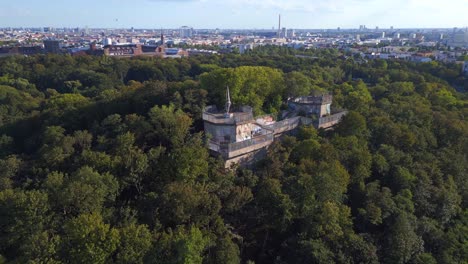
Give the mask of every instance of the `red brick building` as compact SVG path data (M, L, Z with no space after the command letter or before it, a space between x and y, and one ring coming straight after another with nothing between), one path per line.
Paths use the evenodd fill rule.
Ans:
M104 47L104 54L108 56L135 56L143 54L141 45L135 44L127 44L125 45L109 45Z

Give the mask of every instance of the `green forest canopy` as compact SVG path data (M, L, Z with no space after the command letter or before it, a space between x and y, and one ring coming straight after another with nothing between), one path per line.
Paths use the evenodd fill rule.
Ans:
M468 135L466 90L468 82L457 65L434 62L418 64L402 61L371 61L364 63L342 56L335 50L301 51L320 59L297 58L293 49L264 47L245 55L200 56L175 60L141 57L126 59L103 57L52 55L0 58L0 263L297 263L466 263L468 256L468 184L467 171ZM296 136L286 136L269 149L267 158L251 169L225 170L223 161L208 156L203 137L202 108L208 104L223 105L225 86L230 86L234 105L250 104L257 114L280 112L287 97L304 95L317 90L331 92L334 97L334 107L345 108L350 111L334 131L318 131L311 127L302 127Z

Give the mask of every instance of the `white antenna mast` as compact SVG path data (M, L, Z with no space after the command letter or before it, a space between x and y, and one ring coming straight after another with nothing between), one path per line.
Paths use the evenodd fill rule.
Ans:
M226 110L225 108L226 112L226 116L229 116L230 108L231 108L231 104L230 93L229 88L227 85L226 98L226 106L225 104Z

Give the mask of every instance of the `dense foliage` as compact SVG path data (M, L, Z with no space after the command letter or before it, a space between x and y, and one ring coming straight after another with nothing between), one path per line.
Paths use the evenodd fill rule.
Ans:
M183 59L83 57L57 55L0 58L0 262L24 263L319 263L465 263L468 259L468 183L467 172L468 134L466 89L468 82L457 65L446 65L435 62L420 64L398 61L364 61L329 50L299 52L283 48L266 47L244 55L229 55ZM251 104L257 114L278 112L285 107L284 100L291 96L304 95L316 90L328 91L334 94L334 106L351 110L334 131L318 131L311 127L301 127L296 136L286 136L269 149L267 158L251 169L226 170L221 160L210 157L204 143L201 113L204 106L212 103L222 105L227 84L231 89L234 104Z

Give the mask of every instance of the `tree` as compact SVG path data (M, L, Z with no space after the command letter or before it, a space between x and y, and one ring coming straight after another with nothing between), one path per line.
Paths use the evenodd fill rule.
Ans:
M53 125L45 127L42 138L42 146L41 150L45 163L52 166L59 166L74 151L73 147L74 141L73 137L69 135L65 135L65 127L77 125L78 127L83 116L78 115L75 107L84 107L87 103L76 103L77 105L73 106L73 103L68 104L67 102L62 102L68 106L57 106L57 108L48 112L52 119L57 119L49 123L54 124L61 124L59 125ZM59 123L58 120L62 120ZM53 137L57 136L57 138Z
M348 186L350 178L348 173L346 170L338 161L313 163L309 160L303 160L299 168L301 172L311 175L312 183L314 187L316 199L321 202L330 201L334 201L341 204Z
M38 109L41 102L40 98L32 96L30 93L23 91L19 91L13 87L0 84L0 125L4 125L20 119L24 117L29 117L37 109Z
M439 255L438 261L444 263L463 263L467 259L468 255L466 250L466 246L468 226L468 210L465 209L460 215L459 219L456 220L451 228L444 234L443 239L442 251L440 257Z
M345 115L337 126L336 128L336 132L343 136L355 136L359 138L366 138L368 135L367 123L364 117L359 113L355 111L351 111L346 115Z
M390 189L386 187L381 187L379 182L371 182L366 185L366 195L365 208L359 209L361 215L365 216L365 221L370 223L374 225L380 225L386 219L396 212L396 206L395 202L392 198L392 194Z
M372 101L371 95L365 83L359 80L350 90L346 85L345 92L345 98L344 107L350 110L358 111L364 113L369 107Z
M257 210L257 218L267 230L276 230L280 231L286 229L292 220L292 213L293 205L291 200L287 194L283 193L279 179L267 179L262 180L259 184L257 196L255 200ZM268 240L268 232L264 238Z
M300 126L298 132L297 138L300 140L305 140L312 139L317 140L318 138L318 133L316 129L312 126Z
M438 200L437 204L436 215L442 225L448 224L461 210L460 206L461 202L461 198L457 191L455 183L452 177L449 177L445 183L443 187L438 194Z
M241 263L240 254L238 246L232 241L232 239L227 236L223 236L215 242L215 247L210 249L210 253L211 253L208 257L208 263L220 263L233 264L237 264Z
M289 73L285 74L285 84L287 95L288 97L292 97L305 96L309 94L311 90L311 84L307 76L300 72L299 72L294 71Z
M341 206L330 201L325 201L319 210L317 217L317 224L316 231L318 236L327 241L339 241L345 234L347 230L351 229L352 223L350 217L350 208L341 205Z
M64 88L59 92L66 93L77 93L82 86L81 82L79 80L76 80L72 81L65 81L64 84Z
M201 134L197 134L199 135L194 135L187 139L185 145L174 150L168 161L169 168L166 167L168 172L171 171L171 167L174 169L173 180L180 180L188 182L193 182L197 180L203 180L208 176L209 164L208 162L209 154L207 150L202 141Z
M208 237L204 236L202 232L197 228L192 226L193 227L182 227L176 228L173 232L170 228L168 231L157 234L158 238L157 238L153 254L149 260L148 258L148 263L177 264L201 264L204 259L204 250L209 244Z
M73 94L67 93L65 94L61 94L51 97L47 102L45 106L46 110L55 111L73 110L86 105L91 101L89 99L79 94Z
M9 156L5 159L0 159L0 190L11 189L13 186L13 179L12 179L18 172L22 164L21 165L22 162L18 157L14 156Z
M39 263L62 263L59 256L59 252L62 241L61 237L57 234L54 234L53 231L44 231L38 233L32 234L30 240L26 243L22 243L20 247L21 255L19 255L17 260L18 262Z
M393 263L407 263L413 258L417 255L422 252L423 242L421 238L416 234L414 224L415 218L405 213L400 213L396 218L389 230L386 246L387 251L386 258L387 256L387 261L391 261Z
M125 132L127 129L126 125L123 123L121 115L117 114L113 114L108 116L102 120L100 129L102 130L103 134L104 134L110 137L114 137Z
M14 143L14 139L13 138L6 135L1 135L0 138L0 157L3 157L11 153L14 148L13 143Z
M74 142L75 140L74 147L80 152L81 152L85 150L89 150L91 147L92 142L93 138L93 135L87 131L83 131L79 130L81 131L75 131L73 134Z
M149 251L151 247L152 243L152 239L151 234L147 226L143 225L130 224L119 229L120 243L117 247L115 261L117 263L143 263L143 259Z
M132 80L142 82L150 80L164 80L164 74L159 69L148 63L140 63L138 64L130 67L125 78L125 82L127 82L127 83Z
M258 114L264 111L270 112L278 112L280 107L274 99L280 97L279 103L281 103L281 96L284 90L284 83L283 74L278 70L266 67L251 67L245 66L236 68L217 70L200 75L201 87L210 93L214 102L219 106L224 105L226 87L229 87L234 105L248 105L253 107L254 113Z
M108 263L119 243L119 235L118 230L110 227L110 225L104 223L102 216L98 213L92 213L90 214L82 214L68 221L64 227L64 240L62 257L66 262L75 263Z
M293 162L298 163L303 159L310 159L319 160L321 155L320 147L320 143L315 139L309 139L301 141L301 143L296 145L295 147L291 152L290 160Z
M0 237L0 251L6 258L11 260L24 258L27 254L31 257L37 257L31 255L28 248L33 246L37 241L37 237L41 235L49 226L51 222L51 215L46 193L37 190L29 191L8 189L0 192L0 225L2 234Z
M192 123L192 119L187 115L180 110L176 110L173 105L168 106L164 106L160 107L156 106L152 108L149 112L150 123L152 124L154 129L152 134L150 136L156 146L157 145L162 144L163 146L172 147L178 147L182 146L189 131L189 129Z
M105 204L113 202L117 194L118 184L114 177L108 173L102 174L96 172L91 168L86 166L79 169L71 175L67 177L62 174L54 173L49 174L46 183L47 188L57 195L51 197L56 200L63 213L75 215L86 213L101 212Z
M297 249L297 259L293 260L294 262L299 263L309 263L309 262L322 264L329 263L334 263L334 254L322 240L318 239L310 239L308 240L303 240L299 241L299 244Z
M360 140L355 136L348 137L334 137L332 141L333 144L337 150L338 156L341 162L346 169L349 173L351 177L351 181L355 186L359 186L363 187L365 179L369 177L371 174L372 156L367 147L362 140Z
M129 132L125 133L116 137L115 153L118 157L117 161L118 165L118 171L121 176L120 179L122 188L130 186L136 189L139 194L141 194L143 186L143 181L145 177L149 166L149 162L147 156L138 148L134 146L135 142L135 138L133 134Z
M417 264L437 264L437 262L435 258L429 253L422 253L417 256L414 263Z
M162 223L168 226L175 226L185 224L195 224L198 226L202 226L206 225L216 217L221 207L219 199L215 196L207 192L206 187L200 184L191 185L183 182L174 182L165 186L159 202L160 220Z
M408 95L412 94L415 90L415 88L412 82L395 82L390 85L390 92L401 95Z

